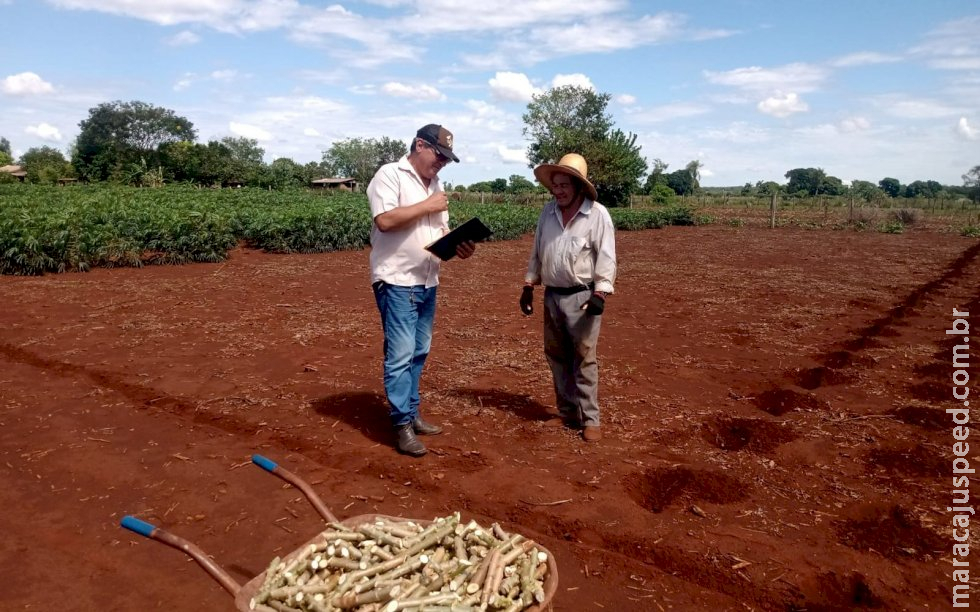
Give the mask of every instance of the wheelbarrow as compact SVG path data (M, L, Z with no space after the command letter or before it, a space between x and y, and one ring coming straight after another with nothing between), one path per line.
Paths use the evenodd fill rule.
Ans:
M271 607L256 603L256 598L262 599L260 592L268 588L268 575L276 569L308 563L310 552L324 545L324 534L319 533L301 547L290 553L242 586L196 545L183 538L168 532L133 516L127 514L121 521L121 526L143 536L163 543L182 551L193 559L234 598L237 611L252 612L256 610L300 609L282 605L275 601ZM251 462L299 489L328 525L333 528L364 529L366 525L380 524L397 525L415 525L425 529L433 526L434 521L409 519L379 514L363 514L340 521L327 507L308 483L296 475L261 455L253 455ZM524 612L543 612L551 609L551 601L557 589L558 581L557 565L552 554L542 546L525 540L524 545L533 544L547 568L540 591L532 604L518 609ZM487 609L486 600L482 606L462 607L445 603L402 608L394 598L389 601L365 605L363 609L384 611L405 609L414 610L450 610ZM359 604L353 605L350 599L344 603L344 609L361 609ZM396 594L397 589L388 593Z

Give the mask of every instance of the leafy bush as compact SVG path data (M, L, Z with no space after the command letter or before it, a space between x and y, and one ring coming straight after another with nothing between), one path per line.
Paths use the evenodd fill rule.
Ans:
M905 230L905 225L901 221L895 220L883 224L879 230L884 233L897 234L903 234Z
M362 248L369 243L372 220L364 194L321 195L302 190L272 192L259 189L202 189L184 185L152 189L99 185L64 187L13 184L0 186L0 274L42 274L46 272L82 271L97 267L132 266L222 261L238 242L276 253L312 253ZM450 208L451 228L477 215L494 231L493 240L511 240L534 231L541 207L453 202ZM672 225L691 225L696 222L690 207L670 206L651 210L609 209L618 230L648 229Z

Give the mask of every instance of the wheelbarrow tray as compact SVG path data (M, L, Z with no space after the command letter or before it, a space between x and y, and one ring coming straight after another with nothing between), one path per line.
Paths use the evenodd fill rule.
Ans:
M547 561L548 571L543 583L544 600L525 609L524 612L543 612L551 609L551 601L557 589L558 581L557 565L553 554L544 547L535 541L536 548L547 554ZM250 602L258 593L265 582L267 570L252 579L240 589L235 599L236 608L241 612L251 612ZM379 519L395 523L402 522L411 522L424 527L429 525L434 521L410 519L380 514L365 514L348 518L338 522L347 527L354 528L366 523L373 523ZM294 551L283 557L282 561L287 563L303 553L309 546L323 540L319 533Z

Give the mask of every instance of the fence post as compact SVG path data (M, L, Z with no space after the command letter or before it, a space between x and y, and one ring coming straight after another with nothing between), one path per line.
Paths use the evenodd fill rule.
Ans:
M770 202L770 229L774 229L776 221L776 216L777 194L772 192Z
M853 225L854 197L852 193L849 198L849 225Z

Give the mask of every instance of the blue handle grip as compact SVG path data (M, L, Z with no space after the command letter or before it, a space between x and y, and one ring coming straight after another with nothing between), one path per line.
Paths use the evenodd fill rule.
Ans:
M255 454L252 457L253 463L265 470L271 472L278 468L278 464L271 460L261 455Z
M128 515L121 520L121 526L145 537L150 538L153 532L156 528L155 526L132 516Z

